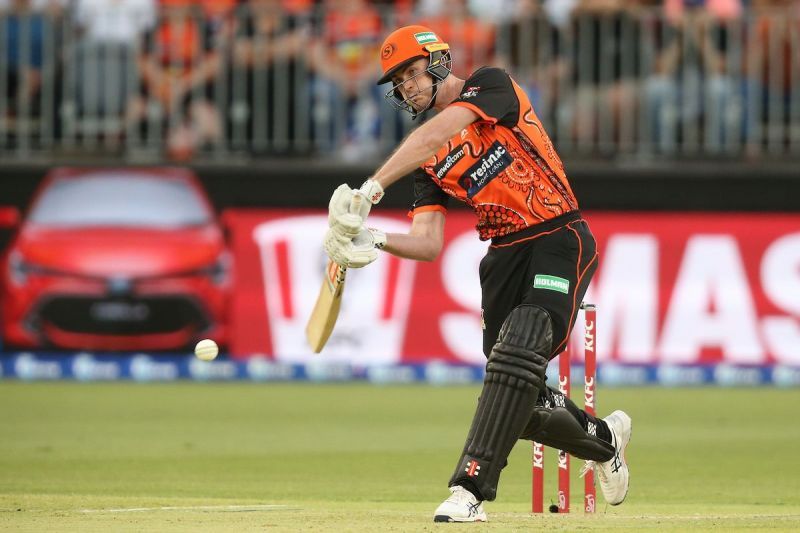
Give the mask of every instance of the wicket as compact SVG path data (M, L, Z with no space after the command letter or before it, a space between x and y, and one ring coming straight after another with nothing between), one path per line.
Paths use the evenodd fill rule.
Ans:
M596 415L596 305L582 303L581 308L584 312L585 333L584 340L584 409L588 414ZM544 513L544 445L534 441L533 446L532 479L532 513ZM558 451L558 513L568 513L570 505L570 457L566 452ZM568 397L570 396L571 379L569 349L559 355L559 390ZM590 470L584 477L584 513L595 513L596 491L594 481L594 473Z

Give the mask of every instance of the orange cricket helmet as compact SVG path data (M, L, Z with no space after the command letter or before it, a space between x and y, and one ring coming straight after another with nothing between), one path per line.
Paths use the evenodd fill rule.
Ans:
M398 29L391 33L383 42L380 53L382 70L383 74L376 84L380 85L389 82L393 74L411 61L425 57L430 58L428 72L441 82L450 73L449 64L449 45L441 40L431 29L421 25L410 25Z

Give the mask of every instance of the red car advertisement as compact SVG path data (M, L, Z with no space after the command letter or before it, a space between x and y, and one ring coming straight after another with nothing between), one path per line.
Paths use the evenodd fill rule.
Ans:
M800 214L607 213L593 212L585 214L598 240L601 262L586 299L598 307L597 340L598 360L625 363L671 363L800 364ZM341 360L356 364L369 363L421 362L430 360L481 363L480 293L477 270L488 243L478 241L471 212L453 211L447 215L446 246L437 262L421 264L384 255L364 269L350 270L338 324L322 355L312 355L304 340L303 330L320 286L325 258L320 244L327 223L325 212L286 210L238 210L227 216L237 268L237 282L233 301L230 346L233 357L246 358L258 353L284 362L303 363L322 357L327 361ZM403 231L410 224L404 212L376 209L370 216L370 224L388 231ZM583 332L577 326L573 337L579 346Z
M0 293L2 300L2 337L6 348L89 350L180 350L205 337L212 337L225 346L232 266L223 231L206 196L194 175L184 169L56 169L44 180L21 223L9 209L2 210L10 225L20 224L10 244L3 253Z

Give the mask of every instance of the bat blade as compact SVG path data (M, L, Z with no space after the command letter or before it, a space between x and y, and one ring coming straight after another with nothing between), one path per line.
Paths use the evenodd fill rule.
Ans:
M306 337L309 345L315 353L319 353L323 349L333 330L339 314L343 289L345 284L346 270L334 262L329 260L327 265L325 278L322 283L318 297L306 327Z
M306 327L306 338L314 353L318 353L323 349L333 330L337 320L341 304L341 298L345 283L346 269L329 259L327 264L326 273L317 300ZM349 207L349 214L358 214L363 198L360 193L356 193L351 200Z

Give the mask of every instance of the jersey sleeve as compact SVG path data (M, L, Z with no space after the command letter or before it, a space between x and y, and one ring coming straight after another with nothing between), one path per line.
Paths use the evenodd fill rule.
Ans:
M511 80L507 73L500 68L484 67L477 71L465 81L461 95L449 105L463 106L472 110L484 120L505 126L512 127L517 123L519 112L519 102Z
M414 201L408 214L412 219L415 214L435 210L446 214L449 197L444 191L436 185L431 177L422 169L419 168L412 172L413 183Z

